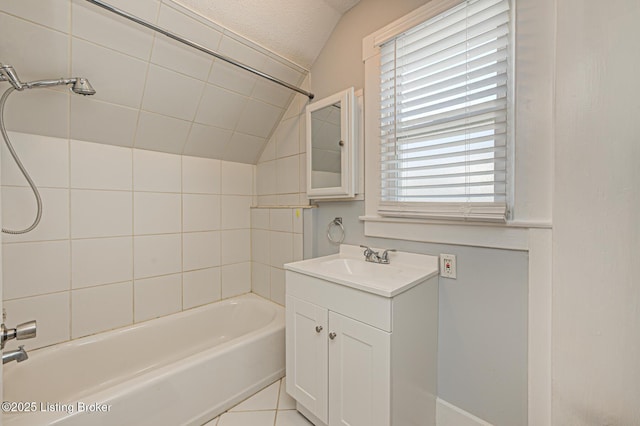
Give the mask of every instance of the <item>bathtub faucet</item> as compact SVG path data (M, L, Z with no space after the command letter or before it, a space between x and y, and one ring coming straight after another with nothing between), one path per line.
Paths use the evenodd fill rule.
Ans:
M2 363L5 364L9 362L14 361L21 362L28 359L28 353L24 350L24 346L20 346L17 350L2 353Z

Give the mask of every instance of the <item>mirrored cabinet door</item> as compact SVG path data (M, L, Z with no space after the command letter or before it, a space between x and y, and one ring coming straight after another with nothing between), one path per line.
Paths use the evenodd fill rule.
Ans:
M355 116L354 112L355 104L354 89L352 88L308 105L306 110L307 130L307 193L309 197L314 199L333 198L346 198L353 197L355 188L354 180L355 169L354 165L355 155Z

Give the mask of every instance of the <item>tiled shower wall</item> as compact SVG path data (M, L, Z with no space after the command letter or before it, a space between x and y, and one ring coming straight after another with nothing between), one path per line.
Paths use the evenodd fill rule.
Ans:
M310 203L306 195L306 135L305 108L309 101L307 97L298 94L294 98L261 155L257 165L257 184L258 206L305 206ZM303 82L303 87L309 87L309 76Z
M279 304L284 305L285 301L285 273L283 264L303 259L303 208L270 208L256 207L251 209L252 268L252 291Z
M255 166L251 165L18 133L11 133L16 149L40 189L44 206L42 221L36 230L22 236L2 235L4 304L10 325L33 319L38 319L38 337L27 346L32 349L142 321L251 291L250 207L253 201ZM36 212L33 195L6 150L2 151L2 226L14 229L29 226Z

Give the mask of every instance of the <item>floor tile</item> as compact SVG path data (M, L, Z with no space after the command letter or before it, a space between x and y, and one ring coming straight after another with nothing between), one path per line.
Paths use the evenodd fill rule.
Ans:
M277 416L275 426L308 426L313 425L305 417L295 410L281 410L277 412Z
M296 401L292 398L286 393L286 377L281 380L280 394L278 404L278 409L281 410L296 409Z
M261 411L239 412L227 412L221 416L217 426L273 426L276 412L275 410L271 411Z
M277 409L279 385L280 387L280 381L278 381L257 393L234 407L230 410L231 412L265 410L273 410Z

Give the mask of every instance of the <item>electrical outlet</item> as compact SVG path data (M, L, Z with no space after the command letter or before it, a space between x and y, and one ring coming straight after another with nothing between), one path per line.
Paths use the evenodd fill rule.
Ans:
M456 256L451 254L440 254L440 276L445 278L449 278L456 279Z

